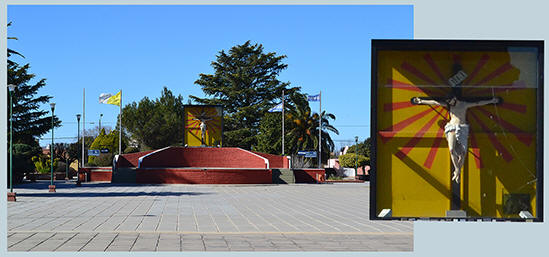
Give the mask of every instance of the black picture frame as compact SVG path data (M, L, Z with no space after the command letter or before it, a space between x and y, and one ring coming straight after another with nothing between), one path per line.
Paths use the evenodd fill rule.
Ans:
M370 209L369 216L371 220L453 220L453 218L427 217L378 217L377 210L377 186L376 182L378 169L377 160L377 136L378 132L377 121L377 93L378 52L385 50L434 51L506 51L510 48L525 47L537 49L537 69L538 82L537 89L537 103L536 110L537 120L536 143L537 150L536 155L536 174L537 178L536 193L536 207L537 215L531 220L535 222L543 222L543 130L544 124L543 120L544 116L543 110L544 102L543 78L544 64L544 40L438 40L424 39L420 40L408 39L372 39L371 44L371 131L370 135L373 147L370 158L371 167L370 176ZM503 218L467 217L460 220L473 221L483 220L498 221L526 221L526 219L518 218Z
M183 113L185 113L185 108L192 107L210 107L221 108L221 147L223 146L224 138L224 110L223 105L200 105L186 104L188 105L183 105ZM183 138L182 142L184 147L187 143L185 137L185 129L187 125L185 121L186 121L185 117L182 117L183 121L183 129L184 133L183 134Z

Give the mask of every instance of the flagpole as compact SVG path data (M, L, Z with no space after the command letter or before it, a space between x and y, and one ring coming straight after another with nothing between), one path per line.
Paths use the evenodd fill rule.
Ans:
M319 170L321 167L321 152L322 154L321 145L321 134L322 130L321 117L321 91L319 91L319 147L318 145L319 149L318 151L319 153L318 160L318 164Z
M85 167L85 142L84 144L85 138L85 88L83 88L83 124L83 131L82 136L83 134L82 141L82 167Z
M284 130L284 112L285 114L284 109L284 90L282 90L282 154L284 157L284 135L285 131Z
M121 148L121 144L122 136L121 138L122 125L121 121L122 113L122 91L120 88L120 104L119 123L119 157L122 153Z

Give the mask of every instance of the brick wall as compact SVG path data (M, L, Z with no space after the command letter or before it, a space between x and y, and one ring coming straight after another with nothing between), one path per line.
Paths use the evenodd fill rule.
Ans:
M146 151L144 152L133 153L127 154L123 154L118 158L117 167L123 167L121 168L132 167L137 167L138 165L138 159L142 156L152 152L154 151Z
M323 169L293 169L296 183L314 183L325 182L325 170Z
M164 184L272 184L272 171L267 169L172 169L168 168L162 169L140 169L136 170L136 183L157 184L157 183Z
M229 168L266 168L265 161L262 157L256 155L248 151L238 148L221 148L191 147L170 147L151 154L142 159L141 168L172 167L205 167L210 168L214 167Z
M109 183L112 179L112 168L110 167L87 167L85 168L79 168L80 177L80 181L86 182L95 181L109 181Z
M268 159L270 165L269 168L289 168L289 161L287 157L283 156L275 155L266 153L254 152L252 152L267 159Z

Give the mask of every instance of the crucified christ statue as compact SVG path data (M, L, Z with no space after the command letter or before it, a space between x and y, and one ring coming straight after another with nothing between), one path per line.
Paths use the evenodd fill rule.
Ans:
M208 117L203 110L200 115L196 116L197 117L192 120L195 120L200 121L201 139L202 146L203 145L205 145L205 137L207 129L207 125L206 122L213 119L213 117Z
M467 145L469 129L469 126L466 121L466 112L468 108L490 104L497 104L501 102L501 98L497 97L487 100L483 100L472 102L466 101L458 98L454 95L444 100L440 100L422 99L414 96L411 100L412 104L425 105L438 105L447 108L450 114L450 121L445 125L444 130L448 143L451 159L454 169L452 180L459 184L460 173L467 153Z

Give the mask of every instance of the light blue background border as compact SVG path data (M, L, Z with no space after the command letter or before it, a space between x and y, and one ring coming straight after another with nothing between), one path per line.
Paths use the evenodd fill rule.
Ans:
M506 40L543 40L549 37L549 31L546 27L549 22L548 10L549 2L532 0L510 1L482 0L466 0L456 1L430 0L400 1L396 0L378 1L357 0L353 1L258 1L191 1L159 1L164 4L183 3L208 4L226 4L230 3L247 4L414 4L414 36L418 39L483 39ZM483 256L521 256L525 254L549 252L547 237L549 230L547 223L475 222L427 222L417 221L414 226L414 253L329 253L325 252L291 253L262 253L261 256L297 255L302 256L361 256L365 255L418 256L462 256L466 255ZM0 217L0 254L6 256L6 197L0 197L1 212ZM258 253L194 253L157 253L153 255L172 256L257 256ZM0 8L0 49L6 49L6 20L7 14L6 3L4 0ZM6 131L6 90L0 90L0 131ZM91 4L114 3L106 0L97 1L47 1L47 3L65 4L70 3ZM6 87L6 65L1 65L0 70L0 79L2 87ZM134 256L150 256L150 253L106 253L106 255L117 256L129 255ZM46 1L12 1L8 4L45 4ZM117 4L139 3L148 4L159 4L152 1L123 1L117 0ZM6 150L3 146L0 150L0 163L7 163ZM55 256L60 255L71 256L75 253L41 253L40 256ZM544 190L544 212L547 217L547 190ZM0 145L6 145L6 134L0 132ZM6 176L0 176L0 186L6 187ZM8 253L7 256L29 256L24 253ZM99 253L80 253L79 256L95 256ZM6 55L0 55L0 61L6 64ZM547 75L548 65L544 62L544 71ZM542 158L547 159L548 155L546 150ZM548 90L544 90L544 97L547 98ZM548 113L546 104L543 113ZM544 134L548 130L545 125ZM543 145L547 145L547 137Z

